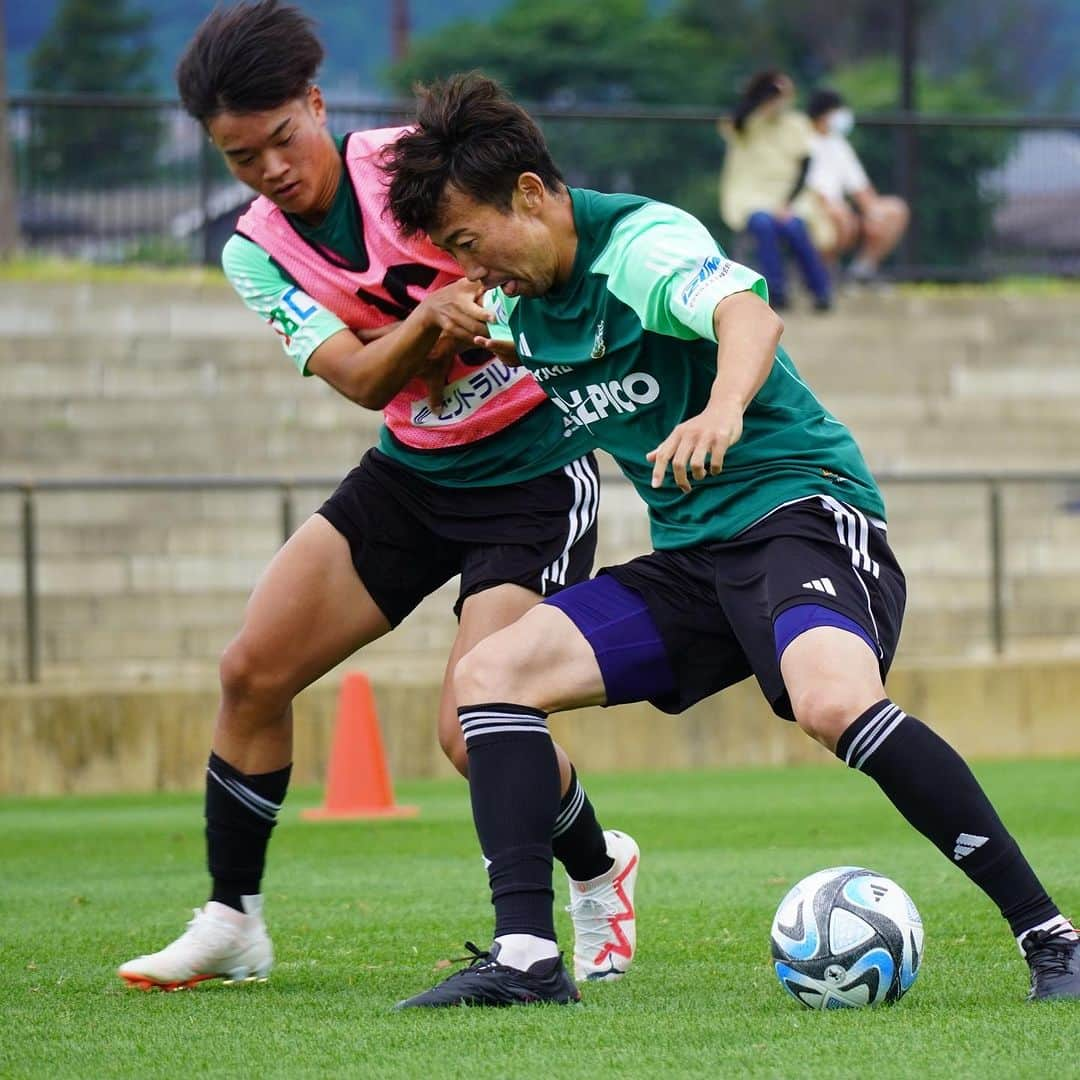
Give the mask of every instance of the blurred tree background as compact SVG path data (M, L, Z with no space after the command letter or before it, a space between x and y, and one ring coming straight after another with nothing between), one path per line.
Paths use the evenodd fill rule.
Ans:
M720 113L731 107L747 77L763 67L788 70L804 95L819 85L840 88L864 121L899 108L899 5L892 0L767 0L678 0L662 9L644 0L549 0L543 7L528 0L514 0L487 22L464 21L416 41L408 59L389 70L394 89L406 94L414 83L477 67L501 81L522 101L551 107L588 103L697 106ZM724 148L711 122L626 121L584 122L553 120L544 125L555 155L572 183L612 190L630 190L678 204L699 216L726 244L731 242L718 218L716 183ZM979 179L1006 159L1014 136L1004 132L953 127L924 130L916 139L919 191L916 245L921 263L950 263L977 251L988 231L995 199ZM991 62L1008 49L997 26L990 34L971 32L971 5L957 0L920 0L916 8L922 21L932 16L950 31L967 27L970 59L961 72L944 73L941 49L930 50L918 72L917 98L920 109L930 112L975 115L1007 111L1018 103L1008 92L1012 78ZM895 188L898 139L894 131L863 122L852 138L871 176L882 189ZM1035 10L1048 18L1052 4L1033 0L1005 1L1006 26ZM1037 61L1039 35L1024 35L1008 65L1025 70Z
M32 90L63 94L98 93L141 95L153 92L154 51L148 41L152 13L128 7L128 0L63 0L54 20L29 57L30 81ZM112 186L138 180L154 174L162 124L157 113L147 108L42 109L27 146L39 178L81 187Z
M321 82L331 102L407 95L413 82L477 67L500 79L521 101L553 109L578 105L649 106L668 111L670 120L548 120L545 129L570 182L610 190L634 190L687 207L730 244L718 217L716 184L724 149L712 119L730 109L747 77L764 67L788 70L804 95L819 85L833 85L846 93L860 120L852 139L880 189L898 189L903 138L873 117L898 110L902 5L894 0L597 0L409 0L412 29L408 59L391 64L390 0L293 0L316 19L328 50ZM1080 0L914 0L917 29L917 104L921 112L966 115L1080 110ZM36 0L7 7L11 88L51 92L176 95L171 78L179 52L214 0ZM165 158L164 114L149 109L37 109L17 142L20 163L38 185L72 189L194 178L197 165L190 153ZM986 183L1017 143L1014 133L960 126L922 128L912 140L917 185L912 254L920 264L961 264L983 251L999 188Z

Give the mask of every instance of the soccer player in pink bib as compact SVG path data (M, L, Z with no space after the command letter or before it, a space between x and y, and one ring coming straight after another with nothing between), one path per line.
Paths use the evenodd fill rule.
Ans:
M272 560L250 598L241 629L221 658L222 692L206 779L206 837L213 892L182 935L161 951L129 961L117 973L138 988L177 989L217 976L233 980L267 977L274 958L262 915L261 888L267 845L288 785L292 756L292 699L300 690L402 621L423 598L459 574L458 631L448 664L546 597L589 577L595 548L598 481L589 434L569 427L529 373L471 345L488 328L479 286L463 279L459 265L422 236L403 237L387 212L382 152L402 131L396 128L332 136L315 76L324 52L303 12L274 0L215 10L202 24L179 63L177 78L184 107L203 126L235 176L258 194L223 251L224 271L246 305L275 331L301 375L320 377L348 398L385 416L378 443ZM633 897L639 851L630 836L602 828L564 752L558 778L546 778L560 804L551 846L569 876L577 978L618 979L630 965L635 944ZM441 747L464 775L468 764L450 683L444 686L439 725ZM495 892L506 870L502 852L488 872ZM550 864L535 886L551 897ZM511 958L521 942L511 939L499 944Z

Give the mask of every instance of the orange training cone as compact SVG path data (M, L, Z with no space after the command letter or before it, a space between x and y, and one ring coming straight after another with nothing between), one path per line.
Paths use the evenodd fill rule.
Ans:
M337 718L328 767L326 794L323 807L301 811L302 818L310 820L335 820L413 816L419 812L416 806L395 806L372 690L367 677L361 673L351 673L345 677L340 692Z

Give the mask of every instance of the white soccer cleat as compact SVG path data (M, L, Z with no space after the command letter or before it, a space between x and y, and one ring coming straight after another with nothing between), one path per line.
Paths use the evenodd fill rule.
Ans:
M568 878L571 902L567 908L574 926L574 974L578 981L613 981L622 977L631 965L636 945L636 915L633 898L639 863L639 847L632 838L621 832L607 829L604 833L608 855L614 860L614 866L602 876L587 882L577 882Z
M194 909L194 916L181 936L160 951L133 959L120 967L116 973L130 985L142 990L159 989L169 991L190 988L205 980L221 977L228 982L266 980L273 965L273 948L262 917L262 895L242 897L244 913L212 900L202 909Z

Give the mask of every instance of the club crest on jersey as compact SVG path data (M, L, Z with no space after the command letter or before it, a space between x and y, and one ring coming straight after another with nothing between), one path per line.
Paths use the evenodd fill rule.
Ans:
M591 359L600 359L606 354L606 344L604 335L605 327L605 323L602 318L598 323L595 331L593 348L590 354Z

